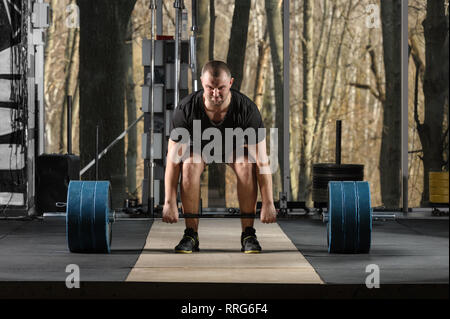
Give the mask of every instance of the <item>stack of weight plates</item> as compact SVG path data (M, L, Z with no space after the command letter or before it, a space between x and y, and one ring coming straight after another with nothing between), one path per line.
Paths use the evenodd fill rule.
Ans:
M449 172L429 172L429 199L430 203L435 204L449 204Z
M313 187L312 196L315 208L322 208L327 207L328 201L328 183L331 181L363 181L364 177L364 165L354 164L345 164L323 163L313 164Z

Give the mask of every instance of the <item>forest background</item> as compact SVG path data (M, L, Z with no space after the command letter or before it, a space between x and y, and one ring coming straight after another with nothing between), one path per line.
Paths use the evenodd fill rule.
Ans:
M401 84L400 1L348 0L290 0L290 123L283 123L283 0L199 0L199 26L197 60L199 66L212 59L227 61L236 80L235 87L255 101L263 117L266 128L278 127L280 142L283 125L289 125L290 137L289 160L291 199L306 201L311 208L312 166L317 163L333 163L335 159L335 120L342 120L342 163L364 164L364 179L370 182L373 206L399 207L401 202L400 147ZM53 10L53 21L46 38L45 60L46 153L65 153L67 148L66 125L67 95L73 96L73 152L81 156L82 168L93 159L95 123L102 126L102 145L106 146L141 114L144 71L141 61L143 39L151 37L149 0L48 0ZM409 0L409 78L409 147L409 207L428 205L428 171L448 170L448 83L449 25L448 0ZM114 205L121 205L127 196L141 199L145 165L141 155L141 139L144 127L142 121L101 160L100 178L112 180ZM222 164L209 166L202 176L203 207L238 207L235 176L229 167ZM173 35L175 31L175 11L172 0L163 0L163 35ZM275 201L281 189L280 170L273 176ZM184 1L189 14L188 29L191 25L191 1ZM278 155L281 165L283 150L279 147ZM93 178L92 172L87 172L85 179Z

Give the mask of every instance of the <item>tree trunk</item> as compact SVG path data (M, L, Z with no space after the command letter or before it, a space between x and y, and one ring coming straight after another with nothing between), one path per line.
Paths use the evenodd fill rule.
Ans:
M255 83L253 93L253 100L256 105L261 109L263 105L263 99L266 88L265 86L270 54L270 47L268 43L268 34L267 25L263 23L263 17L265 16L264 9L259 6L263 5L258 0L255 4L255 16L253 20L253 31L255 39L254 38L257 54L257 62L255 79Z
M126 68L125 49L124 41L128 23L135 1L101 0L94 1L86 0L78 0L77 3L80 9L80 67L79 71L80 87L80 145L81 167L87 165L95 156L95 139L96 125L100 125L100 149L104 148L116 138L124 129L124 111ZM125 162L124 141L122 140L100 160L99 178L103 180L110 180L112 187L112 202L113 208L122 207L125 196ZM90 169L83 177L91 180L95 178L94 169Z
M270 54L270 48L267 42L267 31L263 39L261 39L258 44L258 56L256 72L256 82L254 90L253 99L254 103L261 109L263 102L263 98L265 90L265 80L267 76L268 62Z
M274 109L275 111L274 102L274 94L273 90L274 86L273 82L273 74L270 72L265 78L265 82L264 86L265 88L263 97L262 101L261 114L264 124L264 127L269 128L274 127L275 122ZM268 150L272 149L272 137L269 130L266 133L266 143ZM268 69L272 66L270 58L268 61ZM274 184L276 176L274 174L272 177ZM273 154L268 153L269 156Z
M210 61L214 60L214 52L215 34L215 22L216 18L215 11L215 0L210 0L210 27L209 46L209 59Z
M240 91L243 78L245 55L247 44L247 39L251 1L249 0L236 0L234 10L231 29L227 59L227 63L231 70L232 75L234 79L233 88Z
M75 82L75 86L73 96L73 100L72 121L72 145L74 154L80 154L79 126L80 124L79 121L79 107L80 109L79 100L79 82L78 73L77 71L77 76Z
M381 1L381 10L383 41L385 72L386 92L383 116L383 123L381 147L380 160L380 171L381 199L384 206L389 207L398 207L400 202L401 192L401 178L400 174L401 154L400 144L401 126L401 49L401 1L397 0L390 1Z
M283 33L282 10L282 1L276 0L265 0L265 6L267 17L267 25L269 33L274 80L275 92L275 127L278 128L278 153L279 169L275 174L275 178L273 186L275 198L278 194L282 189L282 178L284 170L284 146L283 139L284 135L283 128L285 124L283 120L283 111L284 107L283 102ZM290 125L287 122L286 125Z
M322 62L321 60L322 67L320 79L317 80L321 82L320 83L318 89L318 93L316 111L316 119L314 131L311 135L312 135L313 145L318 143L319 147L319 151L313 153L318 155L311 157L317 161L320 159L322 151L324 151L322 142L323 142L324 131L323 124L325 115L326 117L326 112L322 112L322 108L324 108L323 102L324 100L325 92L327 81L327 71L329 63L328 58L330 54L331 35L333 30L336 26L334 23L337 8L337 4L333 3L328 31L327 34L327 39L325 48L323 51L323 45L319 45L318 53L314 60L313 71L315 75L317 60L322 54ZM314 137L316 133L319 133L319 137L316 139L320 142L314 143ZM323 21L322 25L326 25L325 21ZM337 69L335 74L338 74Z
M304 0L304 7L303 15L304 20L303 31L303 112L302 142L300 154L300 171L299 182L303 187L299 187L299 201L305 201L308 207L311 205L310 194L312 167L311 161L312 157L313 132L315 124L313 104L314 78L314 71L313 66L314 52L313 39L314 23L313 19L314 9L314 0Z
M127 65L126 78L126 97L127 119L127 127L136 120L136 107L135 88L133 66L133 26L132 19L130 19L127 32L125 50L125 56ZM137 128L135 125L128 133L127 137L126 170L127 182L126 180L127 193L134 198L137 198L136 175L137 151Z
M290 152L291 179L290 183L292 188L292 200L298 200L298 189L300 184L299 177L300 157L301 135L301 126L300 122L301 118L301 105L302 93L301 89L291 90L291 97L293 101L290 106L291 110L290 123L291 134L290 143ZM294 13L294 37L291 58L292 63L291 64L293 68L292 73L293 82L295 87L298 88L302 87L302 80L301 47L302 32L301 13L301 5L300 1L295 1L293 15Z
M65 20L61 18L55 18L47 31L48 37L46 42L45 53L46 60L44 73L45 79L45 106L46 116L45 153L60 153L64 151L60 146L61 115L62 103L64 103L64 80L67 69L67 58L64 50L67 46L67 42L69 31L64 24ZM49 2L54 11L58 13L64 11L65 6L63 2L53 0Z
M424 180L424 189L422 194L421 205L427 204L429 200L429 190L428 175L430 171L441 171L445 163L444 158L444 143L445 137L443 133L444 107L448 99L448 92L449 80L448 73L449 47L448 18L445 14L445 0L429 0L427 3L427 16L423 23L425 40L425 74L423 88L425 102L424 123L417 123L417 127L423 150Z
M78 30L77 28L69 28L69 34L67 38L66 47L66 52L65 57L67 62L66 69L65 77L64 94L63 99L61 102L62 108L60 118L60 128L59 149L66 153L67 147L67 96L72 95L70 89L74 80L74 76L75 70L73 70L74 58L75 53ZM73 102L73 95L72 100Z
M210 47L209 43L210 39L210 17L209 6L210 0L198 0L198 22L197 45L197 63L199 71L198 74L199 87L201 83L200 80L202 67L209 60L210 52ZM214 51L214 49L211 50Z
M317 67L317 63L319 58L322 54L324 41L323 38L327 23L326 22L326 18L328 14L328 9L327 5L329 1L327 0L323 0L322 9L323 10L322 14L322 18L320 26L320 33L318 41L319 42L314 57L314 61L313 65L314 71L314 73ZM327 45L329 45L329 39L331 38L327 37L328 41L326 41ZM336 7L336 3L334 1L333 5L334 9ZM334 15L334 11L336 10L333 10L333 17ZM330 28L332 26L332 22L331 21L331 25ZM324 52L328 52L328 48L327 50Z

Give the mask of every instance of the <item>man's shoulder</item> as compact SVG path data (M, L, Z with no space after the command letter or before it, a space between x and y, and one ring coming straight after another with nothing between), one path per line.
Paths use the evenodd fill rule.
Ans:
M198 99L199 95L202 95L201 89L200 91L197 91L190 94L181 99L179 103L178 108L183 109L189 108L189 109L193 107Z
M256 104L246 95L243 93L237 90L233 89L231 89L232 94L236 97L236 100L239 105L240 106L247 109L248 108L252 108L250 109L257 108Z

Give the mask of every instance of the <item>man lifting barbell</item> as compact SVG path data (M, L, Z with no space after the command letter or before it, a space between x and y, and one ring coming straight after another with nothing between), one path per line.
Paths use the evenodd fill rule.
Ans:
M204 151L210 143L202 138L205 132L219 131L222 137L219 149L225 151L220 153L222 161L227 163L235 172L237 179L237 191L240 210L243 215L255 216L256 210L258 183L260 188L262 205L260 212L260 218L263 223L276 223L276 212L273 201L272 186L272 177L266 152L265 134L260 133L264 127L260 112L255 104L243 94L232 88L233 80L229 67L222 61L210 61L203 66L201 78L203 89L184 98L174 112L171 123L171 132L183 130L189 133L189 141L183 140L176 134L172 134L169 140L167 160L165 174L165 200L163 210L163 222L174 223L178 222L177 191L178 181L181 173L180 192L183 214L196 215L199 210L200 184L200 176L211 158ZM180 242L175 248L175 252L188 253L199 250L198 226L199 222L197 218L186 218L184 235ZM261 249L254 227L254 218L241 218L242 231L241 236L242 251L246 253L259 253ZM231 130L240 129L246 132L255 132L256 140L250 138L246 135L242 144L232 139L232 144L226 143L225 136ZM200 132L195 132L196 123L200 124ZM239 146L243 146L244 153L239 151ZM195 147L196 143L200 143L202 147ZM217 163L217 153L213 157ZM183 154L183 149L189 151ZM181 154L182 160L177 160Z

